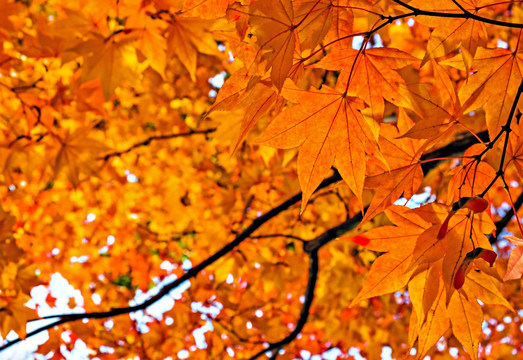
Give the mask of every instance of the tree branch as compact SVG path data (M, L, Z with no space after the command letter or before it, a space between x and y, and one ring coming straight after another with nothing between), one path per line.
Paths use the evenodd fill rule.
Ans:
M27 334L26 339L60 324L83 319L98 319L112 317L142 310L157 302L163 297L186 281L196 276L203 270L236 248L255 231L265 223L298 202L303 194L300 192L290 198L253 221L250 226L234 239L208 258L189 270L181 277L163 287L158 294L138 305L112 309L108 311L74 314L66 314L47 316L31 321L36 321L54 318L60 318L60 320L37 329ZM355 228L361 222L362 216L360 212L358 214L311 240L305 241L304 248L311 256L323 246L345 233ZM442 152L461 153L471 145L478 142L477 138L471 135L466 135L462 139L421 157L424 160L440 157ZM320 190L342 180L341 175L337 172L323 181L316 191ZM20 338L7 343L0 347L0 351L4 350L21 341ZM439 160L421 165L424 171L429 171ZM120 154L128 152L137 147L148 145L146 140L133 146ZM188 136L194 133L187 133L167 135L173 137ZM485 132L478 134L481 139L488 135ZM105 156L119 156L116 152ZM159 140L167 137L160 137L151 140ZM213 132L212 128L203 132Z
M302 193L300 192L290 198L253 221L249 227L247 228L232 241L227 244L215 253L197 265L188 270L184 275L163 287L160 292L149 299L140 304L133 306L112 309L108 311L86 313L66 314L47 316L37 319L31 321L35 321L53 318L62 318L51 326L47 325L41 328L36 329L27 335L26 338L31 337L54 326L67 322L83 319L98 319L112 317L142 310L157 302L171 291L179 286L186 281L197 276L204 269L229 253L238 246L260 227L271 219L287 209L296 203L301 199ZM320 185L317 190L324 188L342 179L337 171L334 175L324 180ZM0 346L0 352L23 340L19 338Z
M230 252L238 246L245 240L255 231L265 223L290 207L296 203L301 199L302 193L298 193L253 221L250 226L246 229L234 239L208 258L189 270L181 277L168 284L161 289L159 293L140 304L133 306L112 309L108 311L98 312L54 315L32 320L36 321L54 318L60 318L60 320L37 329L27 334L26 339L39 333L61 324L82 319L98 319L112 317L146 309L146 308L160 300L164 296L184 282L196 276L203 270ZM314 239L305 242L304 247L305 251L311 254L329 242L356 227L362 219L361 213L358 214L338 225L328 230ZM473 135L467 135L460 141L455 142L433 152L423 155L422 159L428 159L440 157L441 151L452 151L452 153L458 153L466 150L469 146L479 141ZM316 191L320 190L342 180L341 175L336 171L333 175L323 181ZM23 340L19 338L0 346L0 352ZM428 171L429 169L426 164L422 164ZM428 164L438 163L439 159L433 162ZM485 136L482 132L480 136ZM144 145L138 145L134 147L143 146Z
M413 12L414 16L422 15L436 17L456 18L467 19L472 19L480 22L487 23L493 25L506 27L513 28L523 28L523 24L517 23L512 23L486 18L472 13L462 7L457 1L453 1L458 7L462 12L460 13L451 13L434 11L430 11L419 9L408 4L400 0L392 0L396 3L404 7Z
M469 134L463 136L459 136L451 143L443 147L426 154L422 155L420 159L422 161L441 158L461 154L472 145L479 143L478 138L484 142L488 142L489 138L488 131L486 130L476 134L477 138ZM431 162L425 162L421 164L422 168L424 174L426 174L432 169L440 162L436 161L433 161Z
M182 137L188 137L192 135L196 135L200 134L205 135L216 131L216 129L212 128L211 129L199 130L191 130L187 132L183 133L179 133L162 135L151 136L144 140L134 144L127 148L127 149L110 153L98 158L98 160L102 160L106 161L112 157L119 156L130 152L135 149L139 147L148 146L152 141L172 139Z
M519 210L523 204L523 193L522 191L514 203L514 206L510 208L510 210L506 212L506 214L500 220L495 223L496 227L496 233L495 231L496 236L493 236L489 237L489 240L492 244L496 242L498 237L503 229L507 226L510 221L515 214L514 209Z
M290 343L298 336L306 323L308 318L311 305L314 298L314 292L319 270L318 259L318 254L317 250L309 252L309 271L307 287L305 293L305 298L303 306L295 328L290 334L280 341L272 344L267 348L260 351L250 358L250 360L254 360L268 351L274 351L277 353L281 348Z

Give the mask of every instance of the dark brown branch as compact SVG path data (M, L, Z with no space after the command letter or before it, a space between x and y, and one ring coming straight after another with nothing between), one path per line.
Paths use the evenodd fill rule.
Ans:
M459 136L451 143L443 147L423 155L420 160L422 161L441 158L451 156L462 154L466 149L475 144L478 143L478 138L482 140L480 141L486 142L489 140L488 131L485 130L477 134L477 138L469 134L464 136ZM426 174L437 165L440 161L434 161L430 162L425 162L421 164L422 169L424 174Z
M204 269L233 250L246 239L255 231L266 222L296 203L301 199L302 193L300 192L289 199L253 221L250 226L229 243L205 260L191 269L181 277L168 284L156 295L141 304L133 306L112 309L108 311L77 314L65 314L49 316L33 320L36 321L53 318L61 318L56 322L34 330L26 335L26 339L60 324L83 319L96 319L107 318L142 310L155 303L171 291L179 286L184 282L196 276ZM358 225L362 218L362 214L358 214L339 225L328 230L316 238L305 242L304 249L310 254L317 251L321 247L329 242L354 228ZM421 159L429 159L438 157L440 151L450 151L457 153L464 151L472 144L477 143L477 139L470 134L459 141L437 150L434 153L438 152L438 156L434 156L433 153L425 154ZM339 173L335 171L335 174L325 179L316 191L320 190L342 180ZM17 339L0 346L0 352L23 340Z
M238 246L260 227L271 219L298 202L302 198L302 193L300 192L269 211L253 221L250 226L246 229L234 239L208 258L187 271L184 275L163 287L157 294L140 304L133 306L112 309L108 311L86 313L74 314L67 314L47 316L33 321L54 318L62 318L51 326L48 325L34 330L25 337L28 338L57 325L67 322L83 319L97 319L106 318L143 310L155 303L166 295L186 281L197 276L204 269L229 253ZM317 189L319 190L337 182L342 178L337 172L336 174L324 180ZM0 352L21 341L20 338L7 343L0 347Z
M55 318L61 318L56 322L34 330L26 335L26 339L39 333L61 324L82 319L98 319L112 317L137 311L143 310L155 303L171 291L179 286L184 282L196 276L203 270L230 252L238 246L263 224L287 209L296 203L301 199L302 193L300 192L289 199L253 221L250 226L237 236L234 240L227 244L214 254L199 264L189 270L181 277L163 287L158 294L140 304L133 306L112 309L108 311L77 314L67 314L48 316L33 321ZM362 219L361 212L340 224L328 230L316 238L304 243L304 250L310 254L317 252L320 248L329 242L356 227ZM467 135L460 140L435 151L421 156L422 160L440 157L441 152L448 151L454 153L462 152L470 146L478 141L473 135ZM335 171L335 174L325 179L316 191L318 191L342 180L339 173ZM0 352L23 340L21 339L16 339L0 347ZM188 136L189 132L185 134L173 134L180 136ZM132 148L147 145L139 143ZM481 138L487 135L483 133L479 133ZM429 169L425 163L424 171ZM436 160L432 163L438 163L440 160ZM210 132L213 130L206 130L204 131Z
M518 91L513 102L511 109L506 122L502 127L498 134L488 145L487 149L491 149L493 145L502 135L504 133L506 134L501 155L500 163L495 177L479 196L482 197L485 195L500 177L503 178L504 174L503 166L508 146L510 136L512 119L514 118L515 113L520 97L523 92L523 79L522 79L518 88ZM508 193L508 188L505 183L505 188Z
M506 27L513 28L523 28L523 24L517 23L512 23L486 18L472 13L462 7L457 1L453 1L459 8L463 12L459 13L450 13L446 12L430 11L419 9L408 4L400 0L392 0L396 3L406 8L412 12L414 16L422 15L436 17L452 18L471 19L481 22L486 23L493 25Z
M216 131L216 129L212 128L211 129L199 130L191 130L187 132L183 133L168 134L162 135L151 136L144 140L134 144L124 150L113 152L105 155L98 158L98 160L107 160L111 158L111 157L120 156L124 154L128 153L135 149L139 147L148 146L152 141L172 139L182 137L188 137L194 135L199 135L197 134L205 135Z
M314 239L307 241L304 245L304 250L309 253L317 251L323 246L335 239L339 237L349 231L357 227L361 221L363 217L361 212L360 212L338 225L328 230Z
M496 234L495 238L494 236L489 237L489 240L492 244L496 242L498 237L502 231L508 224L512 218L515 214L514 209L519 210L523 204L523 193L522 191L514 203L514 207L509 210L500 220L495 223L496 227Z
M278 237L285 238L302 242L306 242L306 240L301 238L300 237L289 234L261 234L263 235L258 235L250 236L251 239L259 239L270 238L274 238Z
M278 352L283 347L290 343L299 335L307 321L309 314L311 305L314 298L314 292L319 270L318 259L318 254L317 249L309 253L309 270L307 287L305 293L305 298L303 306L295 328L290 334L280 341L272 344L267 348L260 351L250 358L250 360L254 360L265 353L271 351Z

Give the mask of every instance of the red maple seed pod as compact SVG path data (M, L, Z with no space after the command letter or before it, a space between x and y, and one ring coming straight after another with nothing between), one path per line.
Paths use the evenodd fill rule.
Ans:
M447 232L450 219L459 209L465 208L477 213L483 212L487 209L489 204L488 201L478 196L473 197L462 197L452 205L452 209L443 223L438 234L437 239L440 240L444 238Z
M443 239L446 235L448 229L448 225L451 218L455 213L455 211L451 211L448 215L447 217L442 224L438 233L437 239L439 240Z
M460 289L463 285L465 281L465 266L462 265L458 270L455 275L453 283L453 285L456 290Z
M487 209L489 204L488 201L483 198L479 197L473 197L469 199L468 199L463 206L463 208L466 208L471 210L475 213L480 213L486 210Z
M483 250L479 256L481 258L488 262L491 267L492 267L497 256L497 255L494 251L490 250L484 250L483 248Z

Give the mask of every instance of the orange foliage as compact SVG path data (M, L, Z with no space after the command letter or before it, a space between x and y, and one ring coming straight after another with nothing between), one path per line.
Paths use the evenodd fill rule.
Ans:
M0 0L0 338L0 358L19 358L21 349L57 360L73 349L85 357L101 359L228 358L298 358L312 356L377 359L390 350L392 358L473 359L507 359L523 353L522 318L523 236L518 212L523 202L523 101L523 7L520 0L279 0L81 0Z

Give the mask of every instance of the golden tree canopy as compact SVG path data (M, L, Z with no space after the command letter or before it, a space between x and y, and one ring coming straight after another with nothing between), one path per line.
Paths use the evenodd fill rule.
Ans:
M518 211L523 202L523 100L523 7L520 0L241 0L0 0L0 338L0 357L62 359L71 352L88 359L169 359L351 358L511 359L523 351L522 310L523 236Z

